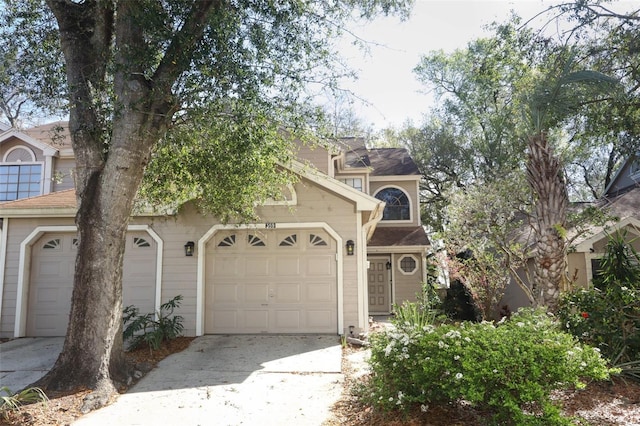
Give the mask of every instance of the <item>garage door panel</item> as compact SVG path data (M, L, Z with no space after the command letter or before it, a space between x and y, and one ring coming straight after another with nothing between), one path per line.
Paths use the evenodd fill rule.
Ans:
M274 327L276 332L290 332L298 330L304 328L304 324L301 324L301 314L300 310L292 310L288 309L286 310L275 310L274 314L275 318L275 322Z
M269 319L269 310L262 308L264 309L245 309L239 313L244 319L244 327L245 327L253 332L263 332L268 329Z
M223 277L234 277L238 275L242 270L239 265L240 259L236 257L225 256L215 257L214 264L214 272L216 276Z
M222 329L236 329L238 326L238 313L234 310L219 310L211 313L211 323Z
M334 275L334 271L335 257L330 255L324 256L315 256L306 258L306 269L305 267L306 276L323 276L328 277Z
M59 329L62 328L66 329L68 322L68 311L65 316L55 312L48 314L44 313L36 315L34 319L34 326L39 332L39 337L48 337L59 336Z
M333 319L335 316L336 312L331 310L319 310L310 309L306 311L307 327L314 329L325 329L333 325Z
M65 268L63 264L58 261L53 260L51 261L42 261L40 264L37 272L40 277L44 277L51 278L51 277L58 278L61 274Z
M297 255L295 256L288 256L278 257L276 260L276 272L277 276L300 276L300 259Z
M310 302L329 302L335 299L335 294L334 289L335 287L327 283L309 283L307 286L307 300Z
M240 301L238 297L238 286L234 284L220 284L213 287L213 295L214 299L217 303L221 303L230 302L237 303Z
M269 285L265 284L246 284L245 286L237 285L238 288L244 288L244 301L251 303L267 303L269 300Z
M270 272L270 257L246 257L245 260L245 273L249 273L253 276L260 277L265 277L269 276Z
M301 303L301 295L300 284L296 283L288 284L284 284L280 283L275 285L275 298L274 303Z

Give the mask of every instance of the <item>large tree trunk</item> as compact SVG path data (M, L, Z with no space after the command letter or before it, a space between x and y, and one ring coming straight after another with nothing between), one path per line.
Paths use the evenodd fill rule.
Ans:
M189 19L169 46L151 79L146 78L148 64L141 63L135 55L146 48L143 31L135 19L144 16L144 2L119 1L115 12L110 1L74 3L66 0L47 0L58 21L71 98L69 129L76 158L76 189L79 208L76 218L79 240L69 324L63 349L53 368L36 385L49 390L70 390L88 388L95 391L85 400L84 412L104 405L121 384L126 384L129 374L124 358L122 334L122 270L126 232L135 197L154 146L163 135L176 109L172 96L171 88L176 79L189 65L188 56L200 39L212 2L205 0L195 2ZM101 102L110 97L111 89L117 102L112 113L101 111ZM106 72L113 62L116 70L111 84Z
M559 160L555 157L544 132L529 138L529 148L527 166L527 177L536 197L535 214L532 225L536 238L537 245L534 257L534 274L532 286L532 291L538 305L547 306L552 312L556 308L560 292L566 280L566 212L568 204L568 198L564 176Z

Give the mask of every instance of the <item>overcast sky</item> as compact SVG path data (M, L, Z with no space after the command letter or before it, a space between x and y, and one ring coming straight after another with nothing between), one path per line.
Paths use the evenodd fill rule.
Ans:
M365 26L354 26L350 29L360 37L375 44L366 54L345 42L340 49L352 67L359 71L359 81L343 84L358 96L368 101L370 106L354 106L358 115L364 119L364 124L373 124L376 129L392 126L399 127L405 120L412 119L416 124L434 102L434 98L424 93L425 88L418 83L412 70L419 62L421 56L431 51L441 49L448 51L465 47L468 41L488 34L482 27L495 21L505 22L513 8L525 21L558 1L541 0L416 0L410 21L401 22L398 18L378 19ZM624 2L623 10L640 7L640 0Z

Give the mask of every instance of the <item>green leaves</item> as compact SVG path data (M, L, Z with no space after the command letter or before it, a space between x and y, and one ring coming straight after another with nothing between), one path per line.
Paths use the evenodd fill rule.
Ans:
M583 378L606 379L610 372L604 359L592 348L577 343L573 337L558 330L558 324L543 311L524 310L515 314L511 319L497 325L486 323L418 327L387 331L372 335L371 382L363 391L368 400L376 406L388 411L409 410L416 404L424 407L433 402L450 402L465 401L492 413L496 421L511 424L569 424L549 398L552 391L582 384Z
M21 405L26 405L37 402L45 401L49 400L45 393L40 388L34 387L28 388L17 393L13 394L7 386L2 386L0 390L5 395L0 395L0 415L7 421L10 411L19 411Z
M279 122L271 120L272 111L239 100L216 109L200 110L198 118L171 130L157 148L146 171L145 178L139 194L141 201L152 204L157 208L177 208L189 201L194 201L202 212L212 214L224 221L234 220L245 221L255 220L255 207L268 198L281 199L283 187L292 182L294 178L283 167L293 158L293 133L289 133L278 127Z
M158 350L161 346L163 341L167 340L172 340L180 336L184 328L182 323L184 319L181 315L174 315L174 310L180 307L183 296L178 295L161 305L160 310L157 314L152 313L140 314L138 308L132 305L125 307L123 314L123 339L129 342L129 349L131 350L136 348L145 342L151 350Z

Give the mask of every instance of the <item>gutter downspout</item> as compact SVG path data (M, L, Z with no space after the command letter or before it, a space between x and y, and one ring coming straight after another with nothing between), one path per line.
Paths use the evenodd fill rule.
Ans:
M385 206L384 202L380 201L375 209L370 213L368 221L362 225L362 229L363 229L361 241L359 242L365 249L365 259L363 259L363 264L366 265L367 260L366 258L368 253L367 248L367 244L374 232L377 225L382 219ZM368 331L369 320L368 301L368 296L367 273L366 268L359 268L358 282L361 283L360 289L359 306L360 317L359 321L364 332Z

